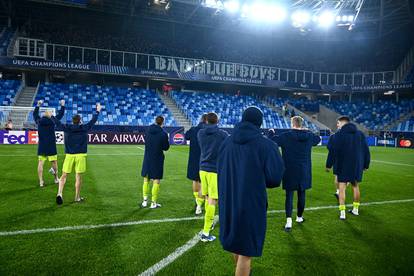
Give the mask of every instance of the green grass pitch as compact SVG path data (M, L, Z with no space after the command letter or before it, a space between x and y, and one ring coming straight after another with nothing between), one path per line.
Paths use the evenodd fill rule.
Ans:
M0 232L84 225L92 225L145 220L192 217L194 204L190 181L186 179L188 147L173 147L166 154L165 174L161 186L160 196L161 210L140 209L142 180L140 172L144 149L137 146L89 146L88 166L82 193L87 202L80 204L72 203L74 195L74 175L69 176L64 195L65 204L59 208L55 203L56 187L45 166L46 188L39 188L36 172L36 146L13 146L1 145L0 153ZM414 275L414 201L390 204L361 206L359 218L348 216L346 221L339 221L337 209L325 209L305 211L306 222L302 225L294 224L291 234L283 231L285 219L284 214L279 212L269 214L264 256L253 260L252 275ZM17 235L0 235L0 275L138 275L170 254L189 240L202 228L203 220L188 220L92 229L74 230ZM361 185L362 203L408 199L414 199L414 152L410 150L385 148L371 148L373 162ZM159 275L230 275L234 272L231 256L221 248L219 241L207 244L199 243L175 261L159 272ZM335 205L333 175L324 171L326 148L314 148L313 161L313 188L307 194L307 207ZM284 205L284 194L281 188L268 190L269 210L282 210ZM63 163L63 147L59 146L59 165ZM347 203L353 202L349 188ZM218 235L218 225L212 234Z

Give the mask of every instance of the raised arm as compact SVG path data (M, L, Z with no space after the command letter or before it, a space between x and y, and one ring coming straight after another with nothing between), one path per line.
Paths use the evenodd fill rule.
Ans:
M40 119L39 112L39 111L41 104L42 106L43 101L41 100L40 99L37 103L37 105L34 110L33 113L33 118L36 123L37 125Z
M64 131L66 130L67 126L66 124L62 124L61 121L54 116L52 116L51 119L54 123L56 126L56 127L60 128Z
M99 115L102 107L99 102L98 104L97 102L96 107L96 111L93 115L92 119L87 123L82 126L82 128L87 129L85 130L90 130L95 123L97 122L98 118Z
M63 118L65 110L65 100L61 100L60 103L60 108L58 114L56 115L56 119L61 120Z
M277 144L273 143L269 143L270 145L264 154L266 155L265 162L265 172L266 188L272 188L280 186L280 183L282 179L285 168L284 163L279 151Z

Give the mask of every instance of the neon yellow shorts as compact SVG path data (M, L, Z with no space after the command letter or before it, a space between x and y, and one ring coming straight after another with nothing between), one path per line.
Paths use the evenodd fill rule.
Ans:
M217 173L211 172L201 171L199 172L201 181L202 189L202 195L207 196L213 199L218 199L218 180Z
M52 162L53 161L57 161L58 158L57 155L48 156L40 155L38 157L39 162L40 161L48 161Z
M82 173L86 172L86 158L87 154L66 154L64 162L62 171L66 173L71 173L73 169L74 166L75 168L75 172L78 173Z

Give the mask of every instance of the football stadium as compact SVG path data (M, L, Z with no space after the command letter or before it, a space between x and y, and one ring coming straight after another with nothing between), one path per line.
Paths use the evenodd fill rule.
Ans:
M414 275L414 2L407 0L111 0L0 0L0 275L389 275Z

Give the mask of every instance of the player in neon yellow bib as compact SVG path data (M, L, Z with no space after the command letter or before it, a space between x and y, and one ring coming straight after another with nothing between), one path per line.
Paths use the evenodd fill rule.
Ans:
M76 175L75 190L76 188L75 197L75 202L81 202L85 199L80 196L80 192L82 183L82 174L86 172L87 142L88 144L88 132L97 121L101 108L100 104L96 103L96 112L93 116L92 120L86 124L82 124L80 115L74 115L72 119L73 125L61 124L56 118L52 117L57 126L63 129L65 133L65 149L66 155L62 170L63 172L59 182L59 187L56 199L56 203L59 205L63 204L63 191L67 178L68 174L72 173L74 168Z
M64 163L62 171L67 174L72 173L73 167L74 169L76 174L78 174L86 172L86 160L87 154L81 154L66 154Z

